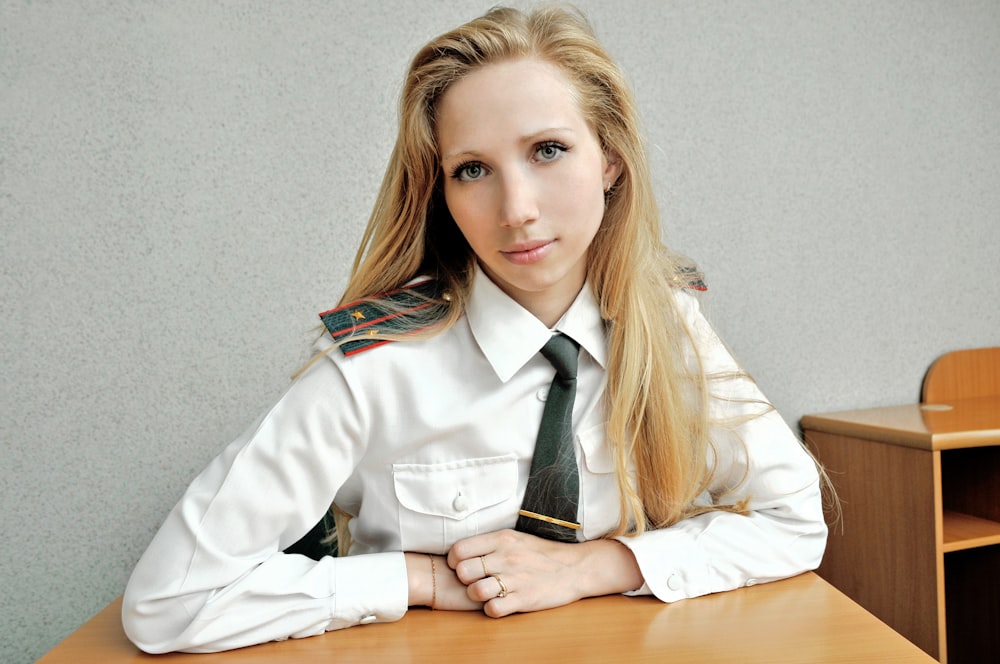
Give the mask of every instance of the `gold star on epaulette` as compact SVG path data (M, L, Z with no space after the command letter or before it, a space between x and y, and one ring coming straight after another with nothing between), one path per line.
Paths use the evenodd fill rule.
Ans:
M365 315L359 310L355 309L350 315L356 320L362 320L366 319Z

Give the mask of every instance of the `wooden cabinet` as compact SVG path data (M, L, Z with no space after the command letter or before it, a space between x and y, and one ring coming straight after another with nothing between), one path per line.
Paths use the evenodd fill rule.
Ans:
M804 416L801 422L807 443L827 472L841 504L841 521L832 523L827 551L818 573L942 663L1000 662L1000 397L955 400L947 404L924 404Z

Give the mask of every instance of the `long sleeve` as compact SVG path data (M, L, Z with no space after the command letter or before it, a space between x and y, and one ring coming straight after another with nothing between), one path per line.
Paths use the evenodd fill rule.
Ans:
M707 373L730 377L710 381L710 414L716 422L711 434L716 454L714 482L704 500L719 499L729 502L747 498L749 515L715 511L688 518L668 528L650 531L636 537L619 538L635 555L646 584L634 594L652 594L664 601L673 601L784 578L818 567L826 544L827 529L823 517L818 471L813 460L774 408L765 410L765 398L749 377L732 377L740 368L701 314L693 296L681 295L681 301Z
M128 637L145 652L189 651L210 652L291 637L303 637L361 623L397 620L407 610L407 585L403 553L391 552L314 561L304 556L281 553L320 519L363 453L363 419L344 376L332 361L319 361L294 383L270 412L234 442L197 477L168 517L134 570L124 595L123 622Z

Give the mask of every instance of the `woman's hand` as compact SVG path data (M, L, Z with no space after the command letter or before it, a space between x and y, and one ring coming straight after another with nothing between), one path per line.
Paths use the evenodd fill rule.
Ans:
M582 598L623 592L639 588L644 582L634 557L628 548L616 540L596 540L579 543L556 542L513 530L502 530L465 539L455 543L447 555L447 562L459 581L467 586L466 592L470 601L483 603L483 612L492 617L500 617L514 613L540 610L565 605Z
M409 589L409 606L427 606L434 609L447 610L482 610L483 602L475 601L469 597L466 586L460 581L443 556L407 552L405 556Z

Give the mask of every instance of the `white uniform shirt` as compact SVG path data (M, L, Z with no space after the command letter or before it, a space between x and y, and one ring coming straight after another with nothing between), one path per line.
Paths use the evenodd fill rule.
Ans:
M514 526L527 481L534 442L553 368L538 352L553 332L502 292L480 270L476 276L466 315L452 328L428 340L391 343L347 357L335 349L296 380L269 413L229 446L195 479L139 561L126 590L123 617L127 635L148 652L221 650L290 637L302 637L363 623L398 620L407 610L408 592L403 551L444 554L458 539ZM672 601L793 575L818 566L826 539L816 468L779 415L773 411L731 430L712 431L720 465L713 490L746 476L737 497L750 497L750 516L715 511L636 537L619 538L634 552L646 584L637 592ZM581 345L573 423L580 470L580 538L598 538L613 529L619 520L618 493L601 403L606 381L607 341L595 298L586 286L556 327ZM320 520L333 499L352 515L350 556L317 560L281 553ZM739 368L699 312L694 296L677 293L708 372ZM750 379L731 379L714 389L730 396L764 399ZM738 415L750 406L719 398L710 404L714 416Z

